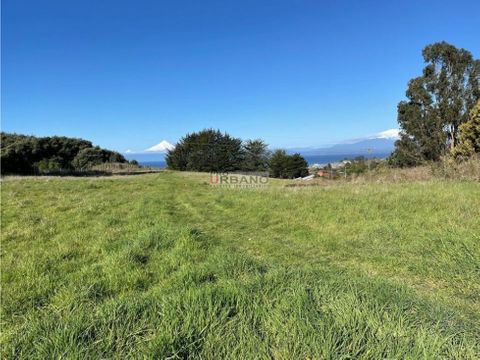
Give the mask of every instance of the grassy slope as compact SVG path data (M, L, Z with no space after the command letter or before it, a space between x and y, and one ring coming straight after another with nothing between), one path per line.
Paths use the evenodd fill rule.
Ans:
M207 184L208 175L168 173L157 175L92 179L12 179L2 183L2 357L70 357L155 356L163 357L242 358L475 358L480 356L480 184L471 182L438 182L391 184L341 185L328 187L286 188L278 181L267 189L248 190L214 189Z

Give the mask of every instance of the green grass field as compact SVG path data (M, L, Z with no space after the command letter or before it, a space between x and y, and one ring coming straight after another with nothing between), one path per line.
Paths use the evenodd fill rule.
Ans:
M438 181L380 184L338 184L329 186L285 187L288 182L274 181L265 189L218 189L208 185L208 174L164 173L147 175L97 178L13 178L2 181L1 283L2 287L1 358L130 358L347 359L479 359L480 353L480 184L473 182Z

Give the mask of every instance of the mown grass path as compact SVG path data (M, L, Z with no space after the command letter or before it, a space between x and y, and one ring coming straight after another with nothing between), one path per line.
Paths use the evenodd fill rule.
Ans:
M472 182L433 182L393 184L344 184L326 187L288 188L276 180L266 189L222 189L210 187L207 174L166 173L118 178L79 179L8 179L2 183L2 353L4 358L45 357L80 358L100 357L217 358L413 358L480 358L480 184Z

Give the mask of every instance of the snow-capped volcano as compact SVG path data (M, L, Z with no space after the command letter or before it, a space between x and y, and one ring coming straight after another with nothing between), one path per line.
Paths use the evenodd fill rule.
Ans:
M164 153L168 151L169 150L173 150L175 146L167 141L166 140L162 140L161 142L143 151L147 152Z

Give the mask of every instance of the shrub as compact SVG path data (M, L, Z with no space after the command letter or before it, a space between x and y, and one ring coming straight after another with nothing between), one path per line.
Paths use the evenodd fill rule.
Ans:
M75 169L85 170L97 165L104 163L125 163L126 161L124 157L121 154L100 148L101 147L95 147L93 148L86 148L81 150L74 159L72 163Z
M270 160L270 172L271 177L289 179L300 177L308 175L308 165L305 159L301 155L297 153L292 155L288 155L285 150L276 150L273 154Z

